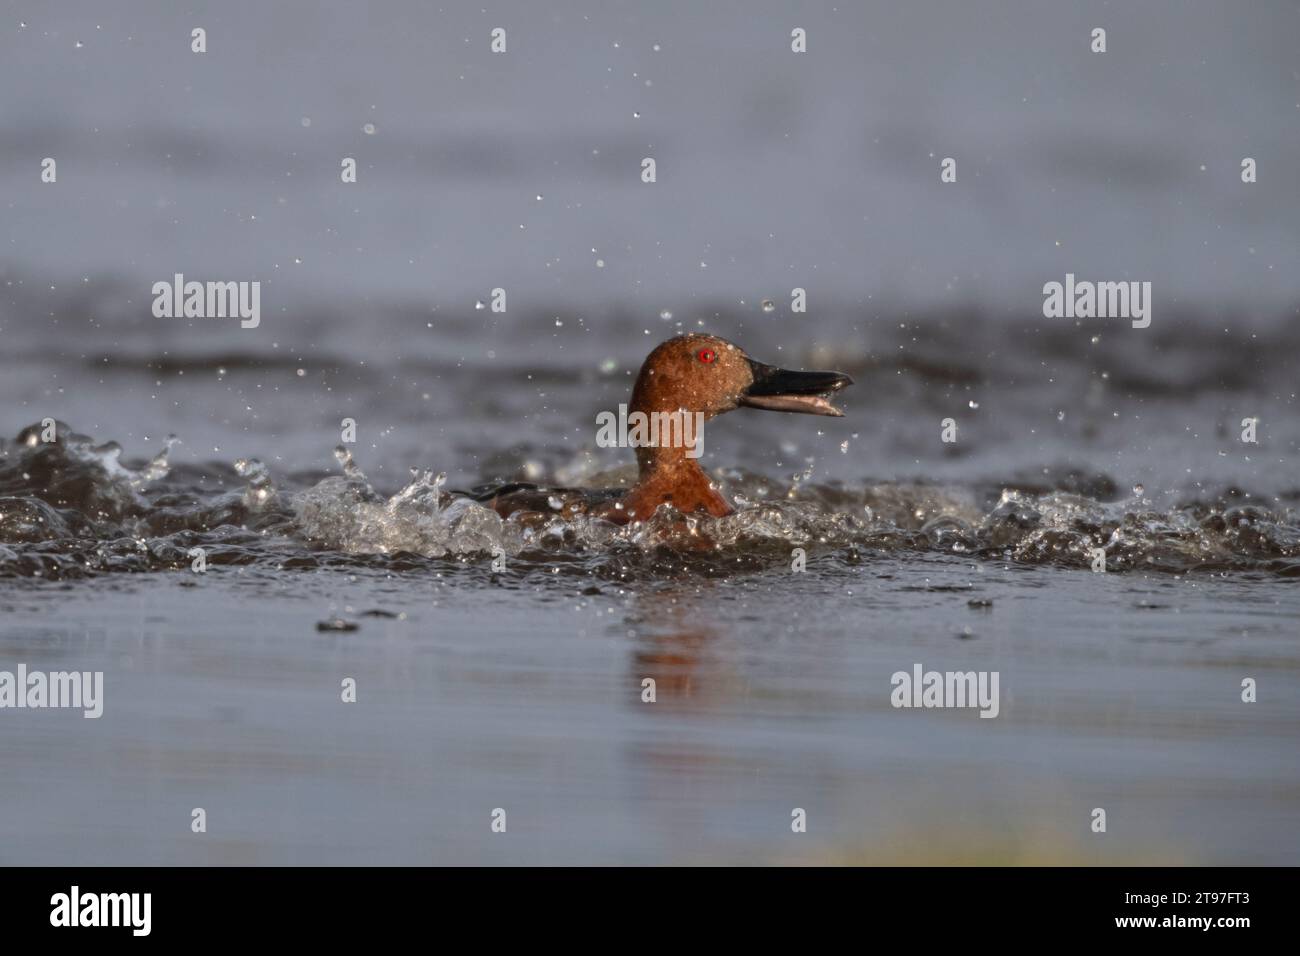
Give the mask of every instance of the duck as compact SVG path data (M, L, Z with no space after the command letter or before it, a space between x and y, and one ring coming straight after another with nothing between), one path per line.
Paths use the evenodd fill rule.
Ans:
M655 347L643 362L635 382L628 407L629 415L689 415L699 423L740 408L835 417L843 417L843 411L831 403L830 396L853 383L850 377L842 372L790 370L755 361L739 346L720 337L703 333L688 333L671 338ZM520 482L482 486L452 493L479 502L506 518L590 515L621 525L649 520L664 505L679 513L723 517L734 513L734 506L698 464L699 448L687 442L669 441L635 446L639 477L630 488L604 489L558 488Z

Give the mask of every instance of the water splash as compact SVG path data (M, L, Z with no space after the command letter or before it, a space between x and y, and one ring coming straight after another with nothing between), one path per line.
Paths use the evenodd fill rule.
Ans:
M566 575L723 574L785 566L793 546L832 552L848 563L913 553L960 555L965 559L1088 568L1097 549L1105 551L1108 571L1251 571L1300 578L1300 518L1295 507L1267 508L1230 494L1159 509L1143 497L1104 502L1074 490L1029 490L889 482L852 487L814 483L812 458L786 491L766 476L728 469L714 475L737 509L724 519L682 514L666 506L647 521L623 526L563 510L564 497L549 492L540 513L503 518L479 502L446 491L446 474L418 469L395 495L379 494L345 447L335 450L342 473L277 488L266 466L255 459L205 466L207 491L191 470L173 483L165 449L138 468L124 463L118 443L98 444L63 427L56 442L32 441L30 429L8 444L0 439L0 577L74 577L113 571L186 570L190 548L204 547L210 566L264 564L279 569L370 566L379 558L398 568L445 559L489 563L494 552ZM610 475L576 469L591 486L608 487ZM231 490L222 474L245 483Z
M259 459L239 459L234 462L234 468L237 474L248 480L248 486L244 494L244 502L250 510L256 511L264 509L275 499L276 491L266 467Z

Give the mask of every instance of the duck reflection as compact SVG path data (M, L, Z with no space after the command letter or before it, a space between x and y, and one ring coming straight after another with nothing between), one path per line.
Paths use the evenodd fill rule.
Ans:
M636 641L631 658L629 679L640 691L633 701L636 706L669 704L671 710L681 710L671 704L688 704L687 709L697 709L708 702L716 703L721 689L732 683L718 668L719 662L710 649L720 641L721 632L707 621L716 611L716 588L707 583L703 586L670 586L638 594L626 619L629 630L635 633Z

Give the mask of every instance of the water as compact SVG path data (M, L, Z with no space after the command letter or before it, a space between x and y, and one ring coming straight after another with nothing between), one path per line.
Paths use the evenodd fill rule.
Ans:
M776 7L506 9L512 53L487 53L490 16L404 5L388 26L319 16L312 5L231 4L205 14L210 53L187 52L192 15L146 4L105 21L97 5L74 3L0 24L0 62L4 230L0 277L0 668L103 670L106 712L0 711L0 863L1298 862L1300 725L1297 255L1294 123L1292 5L1263 5L1244 22L1221 3L1104 9L1113 48L1100 72L1082 40L1096 17L1007 3L986 10L953 3L809 11L809 59L787 61L788 14ZM740 507L726 520L665 518L624 529L584 519L510 522L446 492L494 479L605 487L628 480L627 452L594 447L596 413L625 402L641 358L666 335L697 328L732 338L762 362L851 373L839 420L742 410L711 423L703 463ZM264 281L262 324L152 317L150 286L174 275ZM891 708L891 674L914 666L1001 673L1000 716ZM1065 276L1153 280L1154 321L1043 319L1040 288ZM1235 178L1245 149L1264 157L1254 187ZM340 190L338 160L359 157L356 191ZM638 162L654 152L661 180L644 193ZM956 154L959 182L940 187L938 159ZM38 183L40 157L59 158L59 184ZM1107 809L1108 833L1089 832L1094 807ZM809 312L790 309L794 286L808 288ZM791 809L807 810L808 833L791 833ZM190 833L193 808L206 809L208 833ZM489 831L494 808L508 813L507 834ZM39 440L45 418L58 420L58 442ZM1240 441L1245 418L1257 419L1258 443ZM507 313L487 306L507 286Z
M1053 444L1055 466L963 481L818 480L820 465L890 461L903 451L859 438L845 455L833 443L858 415L847 391L848 421L825 424L755 412L721 418L709 438L733 429L750 441L709 457L751 463L717 471L742 508L727 520L666 519L627 528L557 518L529 527L445 494L446 476L421 469L402 486L378 490L345 446L331 470L290 472L247 460L193 465L134 459L73 433L51 446L27 434L0 447L2 657L39 669L104 670L107 713L94 723L64 712L6 712L5 765L22 768L4 794L7 861L311 863L821 861L1294 861L1295 786L1297 577L1300 549L1294 490L1271 493L1239 452L1220 480L1254 478L1256 488L1196 481L1159 493L1071 466L1135 444L1135 427L1098 416L1099 433L1076 450ZM1004 695L996 721L967 712L910 712L889 707L890 674L918 662L929 668L998 670ZM616 480L583 453L546 465L546 450L495 441L478 453L493 464L476 476ZM546 385L561 421L578 420L586 399L579 383ZM1088 813L1106 806L1117 841L1089 840ZM1151 490L1177 480L1159 457L1145 460ZM199 843L187 832L193 806L207 810L211 832ZM229 366L205 387L217 393L251 374ZM496 807L508 811L508 842L487 829ZM809 834L788 832L793 807L809 812ZM1239 701L1244 676L1260 682L1260 703ZM1094 546L1107 549L1108 572L1090 571ZM340 702L345 677L357 680L358 703ZM807 571L791 572L793 548L806 549ZM640 700L645 678L656 681L656 702ZM194 548L203 548L206 572L194 572ZM929 471L953 470L933 451Z

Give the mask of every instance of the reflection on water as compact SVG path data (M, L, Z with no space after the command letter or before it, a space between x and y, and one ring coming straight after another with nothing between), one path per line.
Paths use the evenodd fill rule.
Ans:
M630 680L644 693L636 700L644 700L645 679L654 680L654 714L664 709L670 713L688 712L705 704L718 693L718 674L700 675L701 660L709 654L710 645L718 640L718 631L707 623L708 618L699 613L708 604L708 594L716 588L708 582L696 588L666 587L638 593L633 602L635 609L627 614L627 621L636 642L630 668Z
M1300 780L1291 755L1297 718L1296 597L1269 580L1118 575L930 558L872 557L850 566L814 552L804 576L768 570L703 581L579 584L544 572L485 576L473 565L399 572L358 568L280 573L251 567L96 578L67 591L43 582L10 583L1 596L0 660L105 671L105 715L95 722L61 712L5 712L0 748L10 782L0 796L0 842L5 862L432 862L881 861L1296 862ZM967 711L899 711L889 707L890 675L913 665L1001 672L1002 712L994 721ZM333 614L358 622L357 631L320 633L315 622ZM189 811L205 807L211 830L201 838L188 832ZM1261 704L1240 703L1241 677L1260 679ZM1089 812L1106 807L1110 833L1088 833ZM507 808L508 834L490 834L489 811ZM357 680L357 704L340 702L342 677ZM808 833L790 832L792 809L807 811ZM656 680L656 702L642 702L644 678ZM1043 594L1052 595L1052 620L1042 620Z

